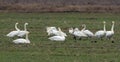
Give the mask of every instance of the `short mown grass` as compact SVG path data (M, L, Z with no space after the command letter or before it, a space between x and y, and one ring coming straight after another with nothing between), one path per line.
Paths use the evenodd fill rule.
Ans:
M119 34L120 29L119 27L120 25L120 21L119 23L120 18L120 14L102 13L0 13L0 54L0 62L120 62L120 32ZM68 28L73 27L78 27L82 30L81 26L82 24L86 24L88 29L95 33L97 31L101 29L103 29L103 21L106 21L106 26L107 30L110 30L111 28L111 21L115 21L115 35L113 36L115 43L111 43L111 40L104 39L102 40L97 40L99 42L95 43L91 43L92 40L96 40L97 39L84 39L75 41L72 37L68 32ZM14 28L14 24L17 22L19 23L18 27L22 30L23 30L23 26L25 22L28 22L29 24L27 27L30 32L29 37L31 44L19 44L17 45L12 42L13 39L11 38L6 37L6 34L13 30L15 30ZM46 32L45 29L48 26L52 26L61 27L62 30L67 33L68 37L67 37L65 42L56 42L48 40L48 37ZM17 37L13 38L16 39L17 39Z

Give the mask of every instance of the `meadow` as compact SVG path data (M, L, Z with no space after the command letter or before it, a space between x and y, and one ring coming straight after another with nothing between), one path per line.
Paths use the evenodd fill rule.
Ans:
M120 26L120 21L119 23L120 18L120 14L114 13L110 14L112 13L0 13L0 55L0 62L120 62ZM86 24L88 29L95 33L97 31L101 29L103 29L103 21L106 21L106 26L107 30L110 30L111 28L111 21L115 21L115 35L113 36L114 42L115 43L111 43L111 40L106 39L104 38L103 40L95 39L84 39L75 41L72 37L68 32L68 29L71 27L78 27L82 30L81 26L82 24ZM17 45L12 42L13 39L11 38L6 37L6 34L13 30L15 30L14 27L14 25L17 21L19 23L18 26L22 31L25 21L26 22L30 23L29 24L27 27L28 31L30 31L29 38L31 42L30 44L17 44ZM67 33L68 37L66 37L66 41L62 42L57 42L51 41L49 40L45 29L48 26L52 26L61 27L62 30ZM96 40L98 42L96 43L91 43L92 40ZM16 39L17 39L17 37L13 38Z

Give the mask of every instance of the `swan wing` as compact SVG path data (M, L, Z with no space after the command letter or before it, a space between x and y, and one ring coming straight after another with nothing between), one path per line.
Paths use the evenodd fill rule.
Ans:
M49 38L47 38L53 41L64 41L66 39L60 36L54 36Z
M26 39L17 39L12 41L16 44L22 43L26 43L27 42Z
M86 31L82 31L87 35L90 36L94 36L94 34L89 30L84 30Z
M6 36L11 37L13 37L19 33L19 31L11 31L11 32L6 35Z
M25 34L29 31L20 31L17 36L22 37L25 35L27 35Z
M106 37L110 37L114 35L114 32L110 31L106 31Z

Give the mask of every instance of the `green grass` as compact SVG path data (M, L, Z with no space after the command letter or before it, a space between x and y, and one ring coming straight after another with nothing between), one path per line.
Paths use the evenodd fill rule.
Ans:
M0 54L0 62L120 62L120 40L120 32L119 34L120 29L119 27L120 25L120 21L119 23L120 18L120 14L113 14L107 13L103 14L97 13L0 13ZM110 30L111 26L111 21L115 21L115 34L113 38L114 38L115 43L110 43L112 42L106 39L102 40L97 40L99 42L95 43L91 43L91 40L95 40L96 39L89 39L77 40L77 42L73 42L76 41L66 32L68 32L68 28L73 27L79 27L81 30L81 25L84 24L88 25L87 26L87 29L92 30L90 31L95 32L98 30L103 29L103 25L102 21L106 21L107 25L107 30ZM27 27L30 32L29 38L31 42L32 43L28 45L24 44L16 45L12 43L12 40L14 40L5 36L5 35L11 31L14 30L14 24L17 22L19 22L18 28L23 29L23 26L25 22L28 22L29 24ZM65 42L57 42L49 41L45 29L46 26L52 26L61 27L63 31L67 33L68 35ZM15 38L17 38L16 36Z

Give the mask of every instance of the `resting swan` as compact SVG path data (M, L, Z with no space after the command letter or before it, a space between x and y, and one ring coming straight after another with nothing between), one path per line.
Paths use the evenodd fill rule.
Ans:
M86 30L86 25L84 24L81 26L84 27L81 31L89 37L93 37L94 35L90 30Z
M48 38L49 40L54 41L65 41L65 37L66 36L62 35L62 33L58 36L53 36Z
M47 27L46 29L49 37L51 35L56 35L58 31L56 28L57 27Z
M21 30L17 28L18 23L15 24L15 29L17 30L13 31L12 31L5 36L11 37L15 37L14 36L18 35L18 34L20 31Z
M78 37L79 37L80 40L82 37L87 37L87 35L86 35L81 31L77 28L75 28L73 34L75 41L77 36Z
M13 39L13 43L18 44L26 43L30 43L30 39L29 41L28 36L29 32L26 33L26 38L24 39L22 38L14 40Z
M24 37L22 36L26 35L27 31L28 33L26 26L27 25L29 24L27 23L25 23L24 26L24 30L19 31L18 35L16 36L20 37Z
M66 33L63 32L59 26L58 28L58 33L55 35L61 35L62 33L63 36L67 37Z

